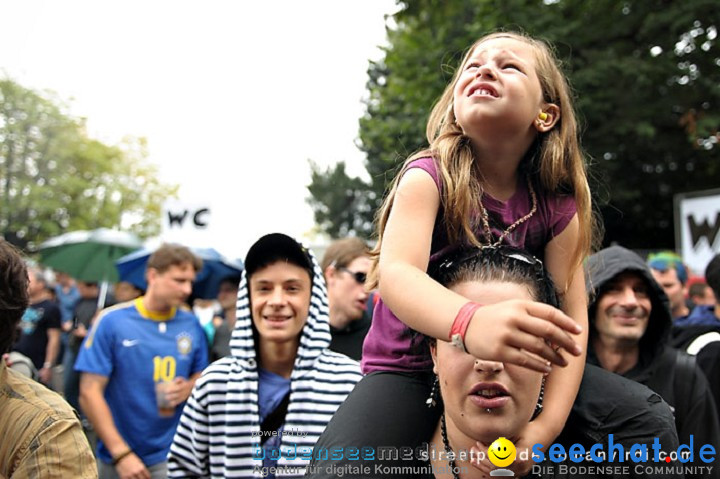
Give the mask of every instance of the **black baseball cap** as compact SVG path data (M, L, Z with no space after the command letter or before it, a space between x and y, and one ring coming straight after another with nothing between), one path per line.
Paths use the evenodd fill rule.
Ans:
M260 238L252 245L248 251L244 264L246 275L248 279L258 270L278 261L284 261L298 266L307 270L312 282L313 276L313 263L310 257L308 250L291 237L281 233L271 233Z

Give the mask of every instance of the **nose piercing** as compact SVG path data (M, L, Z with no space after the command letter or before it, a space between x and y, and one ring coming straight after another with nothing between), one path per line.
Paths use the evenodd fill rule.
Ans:
M474 366L476 369L492 371L498 371L500 370L500 366L498 366L498 363L491 361L485 361L489 364L483 365L483 360L479 359L475 359L474 364Z

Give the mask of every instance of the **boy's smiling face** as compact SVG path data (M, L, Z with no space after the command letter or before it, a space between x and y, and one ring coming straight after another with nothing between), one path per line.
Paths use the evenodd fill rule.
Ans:
M312 284L307 270L294 264L282 261L277 261L254 272L249 280L251 309L253 322L259 333L261 341L280 342L299 341L299 335L307 320L309 310Z

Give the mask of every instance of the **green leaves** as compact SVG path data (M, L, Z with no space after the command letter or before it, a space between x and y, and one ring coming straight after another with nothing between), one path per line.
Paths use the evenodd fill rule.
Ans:
M313 208L318 226L329 235L336 238L345 236L352 232L367 236L371 233L375 201L375 197L368 185L358 178L350 178L345 171L345 163L341 162L334 166L323 170L315 164L310 162L312 173L312 183L308 188L313 196L308 201Z
M365 115L360 120L360 148L367 154L366 167L371 178L364 201L376 209L395 170L406 156L428 144L424 133L427 114L449 80L463 50L488 31L520 28L555 45L576 94L576 106L583 125L582 143L589 157L591 187L606 224L605 243L616 241L630 247L673 248L673 194L717 187L720 150L720 47L719 43L720 11L713 0L598 0L594 2L518 0L469 0L462 2L416 0L401 3L404 7L391 19L385 58L368 66L369 99ZM328 232L349 231L365 234L353 226L354 215L347 212L340 216L324 216L320 226ZM330 214L325 201L337 201L330 188L310 203ZM325 177L317 171L310 189L315 183ZM369 216L359 211L365 225ZM354 195L361 196L361 183Z
M140 236L150 236L159 232L161 204L166 196L174 194L176 187L163 186L156 178L156 168L145 164L146 147L143 139L128 139L118 146L111 146L87 137L82 120L70 117L61 101L47 94L43 95L23 87L8 79L0 80L0 228L6 239L23 247L33 247L45 239L70 230L120 227L122 221Z

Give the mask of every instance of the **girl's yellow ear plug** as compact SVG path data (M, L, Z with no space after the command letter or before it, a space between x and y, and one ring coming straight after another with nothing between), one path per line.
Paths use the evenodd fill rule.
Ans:
M542 121L543 121L547 120L548 116L549 115L545 112L541 112L538 116L538 118Z

